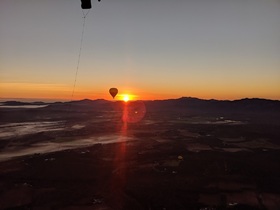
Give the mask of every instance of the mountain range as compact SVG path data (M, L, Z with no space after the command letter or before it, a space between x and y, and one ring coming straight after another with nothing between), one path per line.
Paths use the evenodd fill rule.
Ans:
M157 111L166 111L170 110L175 111L183 111L216 112L261 112L263 113L280 112L280 100L274 100L254 98L247 98L236 100L218 100L212 99L208 100L190 97L183 97L178 99L156 100L142 101L145 105L148 110ZM62 110L66 108L73 109L87 109L103 111L117 110L126 102L120 101L109 101L101 99L93 100L87 99L75 101L67 102L59 102L49 103L39 102L35 102L27 103L29 102L9 101L4 102L0 105L8 106L35 105L49 105L43 109L54 110ZM129 101L128 104L138 103L140 101Z

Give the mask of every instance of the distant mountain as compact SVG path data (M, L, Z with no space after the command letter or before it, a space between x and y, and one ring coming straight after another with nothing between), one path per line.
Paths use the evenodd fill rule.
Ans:
M195 98L191 97L183 97L178 99L158 100L143 101L146 106L147 110L154 111L167 111L190 112L200 113L215 112L229 112L233 113L238 112L260 112L264 113L269 112L280 112L280 100L273 100L254 98L250 99L248 98L236 100L218 100L212 99L208 100ZM102 99L93 100L87 99L82 100L67 102L58 102L52 103L36 102L28 103L24 102L12 101L3 102L2 105L10 106L33 105L49 105L41 109L49 110L62 111L117 111L121 110L124 103L123 101L109 101ZM130 105L134 102L129 102Z
M107 111L112 109L112 102L102 99L92 100L88 99L84 99L82 100L66 102L59 102L53 103L43 109L52 110L54 110L59 111L57 110L66 111Z
M217 111L221 112L222 111L229 111L233 112L237 111L242 112L254 112L258 111L265 112L280 111L280 101L276 100L258 99L259 98L248 99L248 98L237 100L229 101L231 100L217 100L213 99L207 100L189 97L181 97L183 98L169 100L165 100L149 101L145 103L152 109L164 110L169 109L177 109L178 111L187 110L196 110L202 112Z
M46 105L49 103L39 102L28 102L12 101L8 101L0 103L4 106L16 106L31 105Z

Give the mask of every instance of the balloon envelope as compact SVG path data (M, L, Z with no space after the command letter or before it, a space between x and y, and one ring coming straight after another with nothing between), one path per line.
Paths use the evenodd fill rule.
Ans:
M81 0L81 5L82 9L91 9L91 0Z
M117 95L118 91L118 89L116 88L111 88L110 87L109 92L113 98Z

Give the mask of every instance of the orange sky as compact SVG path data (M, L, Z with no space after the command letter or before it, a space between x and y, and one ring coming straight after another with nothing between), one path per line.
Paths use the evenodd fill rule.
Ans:
M218 86L213 85L197 88L191 88L180 91L172 90L172 88L164 87L154 92L150 92L150 88L146 90L127 87L119 87L119 93L115 99L120 100L125 94L130 95L130 99L139 100L147 100L170 99L179 98L185 96L196 97L204 99L220 99L222 100L227 99L231 100L249 97L252 98L256 97L261 98L266 98L280 100L279 92L275 91L274 93L269 91L273 88L277 89L279 87L268 86L259 90L255 87L236 87L232 86L231 88L224 89ZM25 98L44 99L71 100L73 86L60 84L47 84L25 83L0 83L1 97L4 98ZM76 87L75 90L73 100L78 100L87 98L90 99L98 99L100 98L108 100L112 100L112 99L108 91L109 89L96 89Z
M279 1L250 0L244 1L222 1L218 0L204 1L178 1L157 0L148 2L143 1L107 0L95 5L87 15L81 51L80 62L78 62L83 20L79 1L72 1L62 0L58 2L25 0L26 1L0 1L0 41L1 45L0 68L0 98L27 98L42 99L71 100L77 66L78 71L73 100L88 98L93 99L104 99L111 100L108 90L112 87L117 87L120 94L129 94L134 95L134 99L145 100L167 99L185 97L194 97L206 99L220 99L263 98L280 100L280 24Z

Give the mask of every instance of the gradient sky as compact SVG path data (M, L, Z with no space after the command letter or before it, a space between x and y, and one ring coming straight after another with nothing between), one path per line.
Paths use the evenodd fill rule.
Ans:
M108 92L109 87L118 87L121 94L128 93L134 95L136 99L164 99L188 96L210 99L237 99L247 97L254 97L274 99L280 99L280 0L104 0L100 2L92 0L93 7L86 19L81 58L75 91L73 99L81 99L86 98L95 99L99 98L110 99ZM79 0L0 0L0 98L40 98L71 99L77 65L83 21L83 15Z

